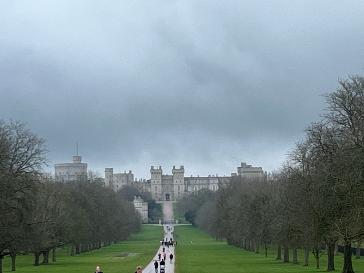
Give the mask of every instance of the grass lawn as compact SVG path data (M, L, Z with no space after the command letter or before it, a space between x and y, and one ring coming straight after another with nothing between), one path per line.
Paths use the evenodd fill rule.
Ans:
M177 226L175 229L175 237L178 243L176 250L176 273L235 273L239 272L244 273L293 273L316 272L326 272L326 256L321 256L321 269L316 270L315 265L314 257L310 255L310 267L302 267L303 253L299 251L299 264L285 263L275 260L275 251L271 249L269 255L266 259L263 254L257 254L242 250L236 247L227 245L224 241L217 241L205 233L191 226ZM353 262L355 273L364 273L364 257L357 261L353 256ZM338 255L335 260L336 272L341 272L343 257Z
M151 226L147 225L142 227L141 232L132 236L126 241L86 253L81 254L73 257L69 256L69 248L57 249L57 262L47 265L43 265L36 267L32 265L33 261L33 256L21 256L17 257L17 268L16 272L21 273L34 272L38 272L57 273L55 272L89 273L94 272L96 265L100 265L105 273L134 272L137 265L147 265L155 254L158 248L163 232L162 228L158 226ZM4 272L10 272L11 267L10 258L6 257L4 260ZM124 257L126 253L131 253L131 255Z

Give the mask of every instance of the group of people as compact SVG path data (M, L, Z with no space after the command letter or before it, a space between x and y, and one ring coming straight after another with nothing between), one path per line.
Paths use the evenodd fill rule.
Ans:
M177 244L178 243L171 238L168 240L167 241L167 237L166 239L161 241L161 245L164 246L168 247L168 249L171 245L173 248L173 246Z
M163 259L161 253L158 254L158 260L155 260L154 262L155 272L158 273L158 268L160 268L160 273L163 273L163 271L165 267L166 258L167 258L165 251L163 254ZM173 263L173 259L174 257L172 253L170 253L169 257L171 265Z
M173 238L166 238L161 241L162 250L162 254L160 251L158 254L158 260L155 260L154 263L155 273L161 273L165 273L165 269L167 257L166 248L173 247L177 245L177 241L174 241ZM141 273L144 271L143 270L142 266L138 266L136 269L135 273ZM169 260L172 265L174 256L172 252L168 255ZM99 264L96 268L95 273L103 273ZM167 226L167 230L171 233L171 236L173 233L172 228L169 226ZM159 268L159 272L158 271Z

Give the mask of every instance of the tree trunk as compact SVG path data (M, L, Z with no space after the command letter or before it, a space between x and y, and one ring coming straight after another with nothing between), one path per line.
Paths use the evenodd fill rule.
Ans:
M292 260L293 258L293 263L296 264L298 264L298 259L297 248L293 248L293 256Z
M3 257L5 256L1 255L0 256L0 273L4 272L3 271Z
M76 254L80 254L80 252L81 244L77 244L76 247Z
M319 269L320 267L320 251L319 247L315 247L312 252L315 258L316 262L316 268Z
M11 271L16 271L16 253L13 252L10 254L12 263L12 267Z
M281 260L282 259L281 246L278 246L277 249L277 255L276 260Z
M342 273L354 273L354 271L352 265L352 255L351 246L351 242L346 242L345 246L344 247L344 263Z
M284 255L283 261L286 262L284 263L289 262L289 248L285 246L284 245L284 249L283 250L284 252L283 257Z
M258 244L255 240L255 253L258 254L259 254L260 250L259 242Z
M356 259L360 259L360 253L361 247L360 249L361 245L361 244L360 240L357 244L356 253Z
M56 248L53 248L52 251L52 262L56 262Z
M309 264L309 259L310 249L307 247L305 247L304 252L304 266L308 266Z
M75 247L72 243L71 247L71 251L70 255L73 256L75 255Z
M267 255L268 250L266 242L264 245L265 255L266 258L268 254Z
M39 266L39 262L40 252L34 252L34 260L35 258L34 262L34 266Z
M315 257L316 261L316 268L319 269L320 267L320 257L318 256Z
M49 262L49 250L45 251L43 251L43 262L41 263L45 264L48 264Z
M335 242L330 241L327 245L327 252L328 258L327 263L327 271L335 271Z

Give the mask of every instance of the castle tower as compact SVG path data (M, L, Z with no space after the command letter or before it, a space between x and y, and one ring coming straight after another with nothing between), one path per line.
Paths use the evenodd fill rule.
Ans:
M179 169L174 166L173 167L172 171L173 177L173 199L175 200L183 196L185 190L184 175L184 166L180 166L180 168Z
M109 187L113 189L113 168L105 168L105 187Z
M152 197L156 200L162 200L162 170L161 166L157 167L151 166L150 172L151 174L151 191Z

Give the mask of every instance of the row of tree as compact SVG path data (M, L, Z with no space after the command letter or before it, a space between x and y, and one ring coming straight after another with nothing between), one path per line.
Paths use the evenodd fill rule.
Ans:
M4 256L10 255L12 259L12 270L15 271L15 259L18 254L34 253L34 265L38 266L41 262L39 257L43 256L43 263L48 264L50 253L52 253L52 261L56 260L55 252L56 248L67 244L71 246L71 255L97 248L125 239L140 228L140 218L132 204L110 189L105 188L97 179L63 184L53 182L51 178L41 173L46 162L44 141L27 129L22 123L14 122L4 123L0 123L0 248L0 273L2 272L2 263Z
M258 252L260 247L264 246L266 254L268 245L277 245L277 259L281 259L283 249L283 260L287 263L290 259L290 249L292 249L293 262L297 263L297 248L304 249L304 265L308 265L309 254L313 253L318 268L320 257L325 251L328 257L327 271L335 271L335 250L338 244L342 246L344 255L343 273L353 273L352 258L352 245L360 243L364 236L364 78L356 76L340 82L338 89L326 96L327 107L321 121L313 123L307 128L305 138L296 145L279 172L270 175L266 178L253 180L238 176L234 177L229 185L222 186L217 193L202 192L196 195L187 197L179 203L179 208L192 223L204 229L219 239L227 239L228 243Z

